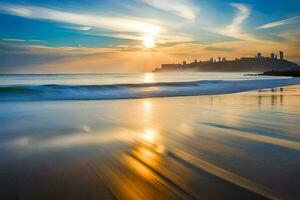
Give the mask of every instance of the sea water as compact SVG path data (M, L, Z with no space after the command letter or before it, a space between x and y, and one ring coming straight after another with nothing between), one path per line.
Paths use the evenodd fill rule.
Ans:
M244 76L238 73L207 73L153 74L144 74L49 75L0 75L0 199L70 199L74 200L87 199L299 199L300 151L300 115L299 86L284 87L275 89L262 89L295 84L299 84L299 79L287 77ZM237 92L254 89L262 90L236 94L212 95L216 94ZM167 98L169 96L183 96L185 97ZM149 97L167 97L165 98L147 98Z
M70 74L66 75L59 74L37 75L0 75L0 101L11 101L66 100L92 100L115 99L126 99L156 97L187 96L203 95L222 94L246 91L250 90L291 85L300 83L300 78L279 77L265 76L250 76L240 73L137 73L133 74L127 73L115 73L111 74Z

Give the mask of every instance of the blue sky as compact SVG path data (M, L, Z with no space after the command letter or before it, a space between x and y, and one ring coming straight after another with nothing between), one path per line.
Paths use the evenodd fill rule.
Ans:
M29 1L19 0L9 1L5 0L0 2L0 73L12 72L59 72L81 72L140 71L145 69L144 64L149 70L164 62L178 62L183 59L188 60L195 58L205 59L211 56L226 56L231 58L253 54L258 51L267 54L274 51L284 50L288 59L299 62L300 39L300 2L295 0L279 0L267 1L257 0L239 1L217 0L126 0L120 1L112 0L108 1L96 0L33 0Z

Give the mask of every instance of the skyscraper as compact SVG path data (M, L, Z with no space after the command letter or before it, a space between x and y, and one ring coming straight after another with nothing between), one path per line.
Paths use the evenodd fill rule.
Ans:
M261 57L261 53L257 53L257 58L260 59Z
M275 58L275 54L273 53L271 53L271 59L274 59Z
M280 60L283 60L283 51L281 51L279 52L280 56Z

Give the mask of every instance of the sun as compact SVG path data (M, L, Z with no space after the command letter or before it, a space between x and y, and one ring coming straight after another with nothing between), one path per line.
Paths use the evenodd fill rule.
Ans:
M155 47L155 41L151 38L145 38L143 44L144 42L144 46L147 48L151 48Z

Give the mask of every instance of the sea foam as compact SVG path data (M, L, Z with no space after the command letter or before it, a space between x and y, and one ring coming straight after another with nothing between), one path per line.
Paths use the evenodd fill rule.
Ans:
M291 85L300 84L300 78L282 78L278 79L269 79L247 80L206 80L186 82L164 82L148 83L126 84L96 85L5 85L0 86L0 101L28 101L51 100L94 100L117 99L131 99L136 98L159 97L186 96L205 95L224 94L240 92L252 90L286 86Z

